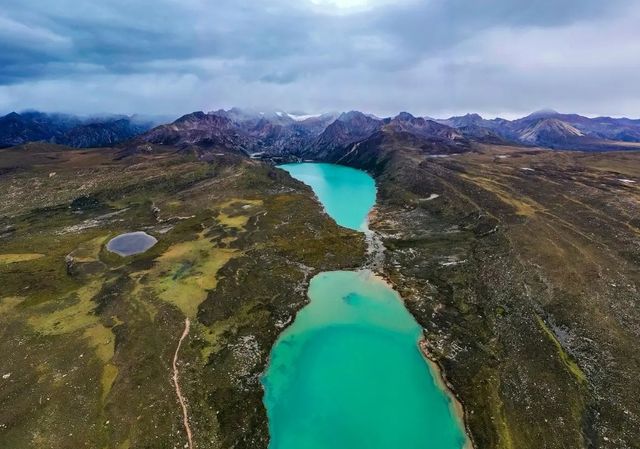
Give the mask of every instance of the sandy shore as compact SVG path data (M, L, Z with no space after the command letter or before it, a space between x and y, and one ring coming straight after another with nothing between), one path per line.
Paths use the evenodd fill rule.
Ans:
M466 423L464 406L456 394L452 386L447 379L445 374L442 368L435 358L430 353L427 342L424 335L417 343L420 352L432 371L434 379L439 388L449 397L452 411L462 429L464 429L465 439L464 449L474 449L475 447ZM383 273L364 270L368 272L373 279L386 285L397 293L399 298L402 302L402 298L394 287L392 281Z
M418 346L421 353L433 372L435 382L449 397L452 410L462 429L464 429L465 439L464 449L474 449L475 447L466 424L465 413L464 406L453 389L453 386L449 383L443 370L439 363L434 359L429 351L428 344L425 338L423 336L418 342Z

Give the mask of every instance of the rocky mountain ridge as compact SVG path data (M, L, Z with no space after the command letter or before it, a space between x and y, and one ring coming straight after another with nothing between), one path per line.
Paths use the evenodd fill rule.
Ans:
M101 147L115 145L130 139L147 131L157 124L160 118L134 116L113 115L89 117L83 117L67 114L27 111L22 113L12 112L0 118L0 148L22 145L29 142L44 141L78 148Z
M564 114L551 110L543 110L515 120L497 119L485 119L477 114L468 114L464 116L454 116L437 122L453 127L462 131L468 127L492 134L502 139L516 143L562 149L590 150L619 149L619 145L611 142L640 143L640 120L624 118L599 117L591 118L575 114Z
M188 114L172 124L159 127L139 137L145 142L189 147L241 151L253 156L288 157L335 160L353 150L354 144L363 145L379 137L378 133L391 134L422 141L418 146L439 144L447 151L468 147L470 142L509 145L514 144L559 149L593 151L616 150L639 147L635 143L640 143L640 120L603 118L593 119L577 115L561 114L551 111L540 111L516 120L508 120L499 118L487 120L476 113L442 120L414 116L407 112L402 112L394 117L381 118L358 111L314 116L296 116L282 112L261 113L249 112L235 108L206 113L200 112Z
M486 119L476 113L442 119L414 116L404 111L393 117L381 118L358 111L312 115L287 113L279 111L261 112L233 108L206 112L199 111L187 114L172 122L151 128L152 121L135 117L115 116L87 119L61 114L47 114L39 112L12 113L0 118L0 147L19 145L31 141L45 141L77 147L96 147L121 144L130 146L144 144L174 145L179 148L197 148L201 150L223 150L243 153L255 157L300 157L322 159L333 153L347 152L354 144L372 139L377 133L410 134L412 138L454 147L464 146L466 142L497 144L514 144L571 150L598 151L637 148L640 141L640 120L604 117L590 118L575 114L563 114L550 110L538 111L520 119L510 120L500 118Z

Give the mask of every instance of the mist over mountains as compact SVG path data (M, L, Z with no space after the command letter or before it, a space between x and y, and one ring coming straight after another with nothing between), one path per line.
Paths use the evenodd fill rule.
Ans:
M115 145L145 132L164 121L166 117L110 115L100 115L84 117L69 114L53 113L47 113L36 111L27 111L19 113L13 112L0 118L0 148L13 146L36 141L44 141L78 148L101 147Z

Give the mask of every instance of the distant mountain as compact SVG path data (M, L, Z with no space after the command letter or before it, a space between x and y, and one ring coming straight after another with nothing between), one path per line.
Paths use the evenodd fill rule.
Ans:
M476 141L482 143L499 145L503 144L508 143L504 138L491 129L476 125L467 125L456 129L466 138L470 140Z
M229 118L218 114L199 111L182 116L171 124L158 126L139 137L142 141L164 145L172 145L182 147L195 145L204 147L232 149L238 151L246 151L251 144L251 139L244 133L239 130Z
M590 118L574 114L561 114L554 111L541 118L557 119L569 124L582 132L585 136L600 139L631 142L640 142L640 120L635 120L624 118L598 117L594 118Z
M153 125L153 120L140 117L112 116L84 118L66 114L46 113L33 111L19 113L13 112L0 118L0 148L24 144L29 142L44 141L76 147L100 147L113 145L129 139L150 129Z
M172 123L158 127L140 136L143 141L156 144L172 145L183 148L195 147L202 151L217 149L240 152L257 157L280 157L286 159L299 158L338 161L347 156L351 158L394 141L421 152L446 154L471 150L474 143L498 145L517 144L563 149L601 150L622 149L619 143L621 130L630 141L640 129L640 123L627 119L592 119L575 115L565 115L549 110L540 111L516 120L496 119L486 120L476 113L440 120L414 116L406 111L394 117L380 118L358 111L352 111L339 114L310 115L279 112L256 112L235 108L206 113L200 112L188 114ZM603 137L615 134L615 140Z
M365 168L375 170L375 164L381 159L381 155L393 148L409 149L426 154L449 154L470 151L470 142L459 132L453 128L425 118L415 117L408 113L404 112L392 118L379 119L357 111L351 111L340 116L310 145L302 152L302 157L324 160L340 163L346 163Z
M358 111L350 111L339 115L337 119L327 126L326 129L304 148L303 155L320 159L326 158L337 151L342 149L349 145L362 140L370 136L381 129L384 124L382 120L376 118Z
M159 144L169 144L181 147L196 146L206 149L220 149L244 152L250 155L258 153L267 153L271 155L297 154L322 132L336 117L332 114L325 114L317 116L293 116L283 112L254 112L234 108L229 110L221 110L205 113L201 111L185 115L171 124L160 126L139 137L144 141Z
M487 123L488 121L483 119L479 114L474 113L470 113L463 116L455 116L448 119L441 120L437 120L439 123L456 128L470 127L474 126L483 127L488 127Z
M77 125L81 124L80 120L74 117L60 114L46 114L33 111L19 113L13 112L0 118L0 147L8 147L34 141L48 140L59 137Z
M64 133L62 136L54 138L52 142L78 148L84 148L113 146L145 132L151 127L149 123L139 124L127 118L117 120L85 124L77 126Z
M437 122L433 120L420 117L415 117L408 112L403 112L391 119L385 119L386 126L397 132L405 132L428 138L449 140L464 139L464 136L459 131L452 127Z
M515 144L561 149L593 151L618 150L628 148L639 148L640 138L640 120L604 117L590 118L574 114L564 114L551 110L541 110L516 120L485 119L476 113L442 119L415 116L405 111L393 117L381 118L358 111L310 115L302 112L259 111L234 108L208 112L199 111L184 115L171 123L153 127L159 123L167 123L158 118L135 116L109 116L81 117L63 114L52 114L35 111L12 113L0 118L0 148L38 141L62 144L74 147L98 147L122 145L132 148L141 143L176 146L183 149L195 147L198 151L225 150L241 153L255 157L310 158L322 159L338 153L383 131L398 138L403 134L406 141L421 140L420 147L426 142L443 145L448 148L453 143L467 144L471 142L496 145Z
M562 149L600 150L625 148L619 142L640 142L640 120L636 120L624 118L617 119L608 117L589 118L575 114L562 114L550 109L535 112L525 117L515 120L497 119L487 120L476 114L448 118L437 122L456 128L466 137L476 140L496 143L500 140L531 145Z
M421 154L432 155L441 157L471 151L472 147L470 142L465 138L448 139L417 134L401 130L393 126L385 126L364 139L319 155L322 159L330 162L350 165L362 168L374 172L378 172L388 159L394 157L395 152L415 152Z
M229 111L217 111L216 113L223 114L232 119L237 126L255 141L251 151L254 153L259 152L264 152L275 155L298 153L327 128L336 118L337 114L306 115L302 114L296 115L278 111L274 112L265 112L255 113L241 112L237 108Z
M553 145L572 140L584 136L582 132L568 123L555 118L541 118L518 131L518 138L520 142L543 146L548 145Z

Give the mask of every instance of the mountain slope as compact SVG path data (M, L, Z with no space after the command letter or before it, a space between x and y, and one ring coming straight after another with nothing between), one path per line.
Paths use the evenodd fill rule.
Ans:
M334 157L334 153L344 148L349 145L364 139L370 136L380 130L385 123L381 120L357 111L351 111L342 114L332 123L303 151L303 155L320 159L324 159Z
M466 137L492 143L498 143L500 139L509 142L516 142L532 145L546 146L551 148L594 151L629 148L636 148L633 144L640 142L640 120L635 120L624 118L619 119L607 117L590 118L575 114L562 114L552 110L541 110L524 117L515 120L497 119L487 120L476 114L468 114L464 116L451 117L437 122L456 128Z
M431 156L441 157L468 152L472 150L471 142L463 138L454 140L437 137L424 136L398 129L392 126L385 126L364 139L340 147L336 147L332 150L314 154L305 153L305 156L319 160L365 168L373 173L377 173L381 165L386 163L388 156L398 151L418 157Z
M63 114L51 114L34 111L19 113L13 112L0 118L0 148L22 145L29 142L44 141L66 145L77 148L90 147L100 147L112 145L122 142L146 131L152 127L152 120L138 117L113 116L86 118Z
M437 360L464 404L466 421L477 448L593 448L612 449L636 447L640 433L640 407L635 393L640 362L635 346L640 334L640 312L637 305L637 287L640 282L637 207L640 196L640 152L629 151L604 154L547 151L528 148L486 145L474 152L447 158L429 158L397 146L361 168L376 169L379 202L370 227L382 233L387 250L386 273L403 296L405 303L423 328L433 358Z
M33 141L48 140L53 138L62 136L63 134L81 123L79 119L69 116L58 114L47 114L36 112L25 112L20 114L13 112L3 117L0 117L0 148L18 145Z
M544 146L557 144L573 140L580 137L584 137L584 133L567 123L555 118L544 118L517 131L518 136L518 140L524 143Z
M183 448L187 440L172 377L172 363L176 353L182 393L186 399L195 448L267 449L269 436L260 377L265 370L271 349L282 329L307 302L306 284L317 272L346 269L363 264L365 247L363 235L340 227L319 208L310 189L269 164L226 153L205 162L170 147L122 158L120 149L106 148L79 151L45 142L0 150L0 315L2 367L0 373L1 449L59 448ZM110 238L140 228L159 239L154 247L134 257L120 257L104 248ZM193 325L178 354L176 349L188 316Z
M219 149L238 151L248 154L265 153L275 156L297 154L322 132L335 116L330 114L299 119L295 119L283 112L267 113L258 113L234 108L229 110L220 110L207 113L200 111L185 115L172 123L157 127L140 137L140 140L151 143L183 147L196 146L206 150Z
M382 119L370 116L357 111L352 111L342 115L333 123L302 153L303 157L312 159L351 164L358 160L358 165L367 165L367 161L376 159L379 153L392 146L400 146L422 154L448 154L470 151L470 142L460 132L455 129L432 120L413 116L406 112L401 113L395 117Z
M449 140L463 139L463 135L454 128L446 125L441 124L433 120L427 119L420 117L416 117L406 112L402 112L394 118L385 120L386 127L392 129L397 132L407 132L422 137L429 138Z
M245 133L238 129L230 119L215 113L206 113L198 111L183 116L170 124L158 126L138 138L145 142L163 145L171 145L179 147L185 147L193 145L211 149L224 149L243 152L248 152L254 141Z
M54 142L60 144L78 148L87 148L112 146L132 138L147 131L151 126L148 124L137 124L127 118L117 120L86 124L77 126L71 129L59 137L53 139Z

